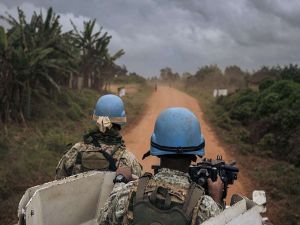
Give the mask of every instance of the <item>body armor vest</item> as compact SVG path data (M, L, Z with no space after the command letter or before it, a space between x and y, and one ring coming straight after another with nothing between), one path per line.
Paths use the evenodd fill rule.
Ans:
M76 158L76 161L74 169L72 173L72 175L83 172L86 172L91 170L106 171L116 171L117 167L116 168L116 163L113 157L114 153L119 149L120 145L116 145L112 146L113 150L112 149L112 154L110 154L105 151L101 149L101 146L98 147L90 150L87 150L79 151Z
M202 188L196 184L192 183L189 190L184 202L183 204L172 202L171 197L167 189L160 186L153 191L150 196L144 194L148 182L150 178L149 176L144 176L140 178L136 194L133 205L133 225L187 225L191 224L192 217L194 208L197 204L201 196L203 196L204 192Z

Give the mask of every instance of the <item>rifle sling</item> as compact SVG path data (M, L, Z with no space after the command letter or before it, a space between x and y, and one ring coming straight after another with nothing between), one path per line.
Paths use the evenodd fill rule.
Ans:
M192 182L194 183L192 183L187 196L185 200L185 202L182 209L183 209L187 218L190 218L192 213L200 198L204 193L203 189L199 187L196 183Z
M138 202L143 200L144 196L144 192L147 185L152 175L149 173L145 173L139 180L137 188L136 196L135 201Z

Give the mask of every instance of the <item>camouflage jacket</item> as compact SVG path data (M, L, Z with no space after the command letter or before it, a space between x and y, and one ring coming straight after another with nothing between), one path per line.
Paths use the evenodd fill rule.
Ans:
M98 224L103 225L131 225L133 221L133 213L129 209L132 204L132 194L136 193L137 189L138 181L134 181L127 184L119 185L115 185L113 190L109 198L102 209L101 208L100 216L98 219ZM178 171L162 168L149 182L146 188L145 193L151 193L156 187L161 186L168 189L171 196L172 203L173 202L183 203L190 187L191 183L189 175L185 173ZM214 200L209 196L203 195L199 200L196 206L193 211L192 221L191 225L199 224L211 217L215 216L221 212L220 208Z
M70 150L65 153L59 162L56 168L56 179L61 179L65 177L80 173L82 172L81 165L76 163L77 156L79 152L86 151L94 151L100 147L96 147L91 144L86 144L79 142L73 146ZM142 167L139 163L136 158L132 153L128 151L124 145L119 145L117 150L115 151L116 145L101 144L101 149L111 155L113 150L114 152L112 156L116 163L115 163L117 168L122 166L127 167L132 167L132 173L137 176L141 176L142 172Z

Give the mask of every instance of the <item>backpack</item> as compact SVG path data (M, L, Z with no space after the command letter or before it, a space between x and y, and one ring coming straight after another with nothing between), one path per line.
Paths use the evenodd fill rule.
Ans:
M84 172L92 170L105 171L116 171L117 167L116 168L116 163L113 157L114 153L119 149L120 145L114 145L113 148L112 154L108 153L99 146L99 147L86 150L79 151L77 155L75 165L80 168L80 172Z
M148 182L151 176L147 175L139 179L136 195L134 199L133 206L133 225L187 225L191 224L194 207L196 206L200 198L204 193L203 189L195 183L192 183L183 204L177 203L171 201L171 197L167 189L160 186L153 191L150 196L144 194ZM159 198L158 196L163 196L163 198Z

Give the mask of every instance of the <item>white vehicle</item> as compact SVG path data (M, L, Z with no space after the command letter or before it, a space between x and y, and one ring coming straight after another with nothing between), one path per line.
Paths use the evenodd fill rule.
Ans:
M61 180L57 180L37 186L32 187L27 190L20 201L18 211L19 225L96 225L100 210L108 197L113 187L113 180L115 176L115 172L101 172L91 171L66 178ZM263 191L254 192L254 199L257 203L239 195L233 195L231 206L227 207L221 214L206 221L203 225L257 225L266 224L260 213L265 212L265 207L266 199Z

